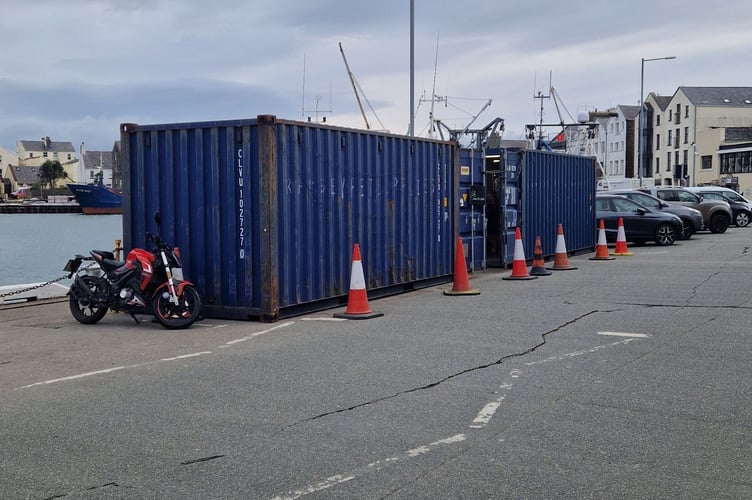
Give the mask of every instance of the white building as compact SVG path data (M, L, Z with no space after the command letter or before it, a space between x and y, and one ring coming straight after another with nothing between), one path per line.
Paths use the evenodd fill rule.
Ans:
M656 178L656 185L696 185L713 184L729 187L747 195L752 194L752 87L679 87L672 97L649 95L645 102L647 108L645 129L646 145L646 170Z
M616 178L629 177L635 177L634 158L634 138L635 122L640 106L621 105L602 112L590 112L590 119L598 124L598 134L595 152L607 176Z
M83 142L80 147L81 163L80 183L101 183L109 187L113 187L113 176L114 160L112 151L87 151Z
M69 142L62 142L52 141L49 137L45 137L38 141L19 140L16 144L16 154L19 166L30 167L39 167L47 160L56 160L60 162L70 179L78 181L78 165L79 161L74 146Z

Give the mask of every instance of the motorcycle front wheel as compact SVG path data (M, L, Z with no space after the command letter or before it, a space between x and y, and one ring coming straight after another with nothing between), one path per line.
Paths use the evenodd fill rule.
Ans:
M88 288L89 292L94 296L106 294L108 290L103 290L98 286L100 279L90 276L80 276L72 285L69 294L69 306L73 317L79 322L83 324L94 324L100 321L107 313L108 307L89 299L87 294L84 288Z
M201 301L198 293L194 286L186 284L183 288L182 294L178 298L178 304L173 303L170 299L169 293L165 291L156 294L152 303L152 310L157 321L164 327L168 329L182 329L187 328L193 324L199 317L201 308Z

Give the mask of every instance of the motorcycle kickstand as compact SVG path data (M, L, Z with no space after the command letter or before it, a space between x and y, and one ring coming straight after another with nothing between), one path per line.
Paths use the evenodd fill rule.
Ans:
M143 321L138 318L137 318L135 314L131 312L130 315L138 325L139 324Z

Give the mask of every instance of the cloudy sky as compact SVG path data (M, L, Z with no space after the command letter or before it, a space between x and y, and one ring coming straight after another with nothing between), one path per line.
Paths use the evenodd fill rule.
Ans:
M6 0L0 10L0 145L14 151L16 140L37 140L44 136L93 149L110 150L124 121L144 124L251 118L268 113L287 119L326 116L329 124L365 128L337 43L342 42L350 67L364 92L363 100L372 126L406 134L410 119L410 0L310 0L65 0ZM473 124L480 128L498 116L506 121L505 139L521 139L525 124L539 122L541 100L533 97L539 92L549 96L549 78L568 113L639 103L641 58L676 56L675 60L645 62L645 91L671 96L678 86L752 86L752 28L752 1L736 0L715 3L704 0L662 1L632 0L628 2L481 0L471 1L415 0L415 134L426 135L432 94L442 98L433 104L435 115L451 128L464 128L490 99L491 104ZM544 99L544 122L560 121L553 102Z

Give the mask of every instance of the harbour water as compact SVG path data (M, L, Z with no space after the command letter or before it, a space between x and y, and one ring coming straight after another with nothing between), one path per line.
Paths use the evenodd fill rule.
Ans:
M0 286L45 282L56 279L64 275L63 267L69 258L76 254L88 255L91 249L110 250L114 249L116 239L122 239L122 215L42 214L0 214ZM71 281L64 279L59 283L68 286Z

